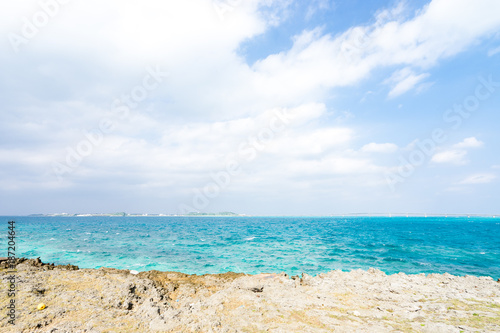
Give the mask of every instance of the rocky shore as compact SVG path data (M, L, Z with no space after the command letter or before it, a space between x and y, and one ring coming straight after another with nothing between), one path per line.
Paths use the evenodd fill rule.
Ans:
M15 326L8 323L7 308L12 297L8 297L9 277L6 261L0 261L2 319L0 323L0 332L251 332L468 332L500 332L500 283L490 277L454 276L448 274L412 275L401 274L389 275L375 269L346 272L334 271L314 277L307 275L290 277L285 274L268 274L250 275L231 273L198 276L172 272L147 271L139 273L109 268L83 269L71 265L61 266L46 264L37 259L17 259L17 272L15 276L17 290L15 298L16 314ZM42 309L36 308L41 304L46 306Z

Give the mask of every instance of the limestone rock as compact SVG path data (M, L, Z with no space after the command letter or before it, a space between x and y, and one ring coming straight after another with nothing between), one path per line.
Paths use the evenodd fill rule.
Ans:
M15 327L10 326L4 316L0 323L0 332L243 332L247 331L294 332L379 332L402 331L431 332L500 332L500 284L488 277L456 276L448 274L388 275L376 269L343 272L338 270L313 276L306 275L291 277L283 273L250 275L231 273L198 276L180 273L151 271L133 274L129 271L109 268L83 269L71 265L59 266L44 263L39 260L21 258L16 261L18 269L16 276L18 287L16 302L19 316ZM6 289L8 282L7 270L0 268L0 288ZM4 309L10 300L4 292L0 297L0 305ZM42 312L35 308L42 302L47 306ZM0 267L4 267L5 261L0 260Z

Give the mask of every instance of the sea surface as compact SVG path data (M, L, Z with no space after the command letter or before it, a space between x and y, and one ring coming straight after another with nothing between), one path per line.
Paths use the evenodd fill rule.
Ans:
M491 276L496 279L500 278L500 218L434 217L2 217L7 235L7 221L16 220L16 257L40 258L44 262L77 265L81 268L98 268L103 266L141 271L147 270L176 271L192 274L218 273L230 271L253 274L265 272L285 272L293 276L304 272L312 275L337 269L345 270L377 268L389 274L401 272L408 273L448 273L458 275Z

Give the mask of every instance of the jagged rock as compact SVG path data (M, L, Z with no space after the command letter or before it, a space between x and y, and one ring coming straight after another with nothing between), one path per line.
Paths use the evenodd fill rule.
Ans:
M16 298L19 316L16 327L10 327L4 317L0 322L0 332L217 332L268 331L283 332L353 332L415 331L419 332L500 331L500 284L487 277L459 277L448 274L388 275L376 269L357 270L349 272L335 271L314 276L303 274L301 278L284 274L261 274L252 276L233 273L197 276L180 273L151 271L131 275L129 271L109 268L93 269L79 269L73 265L57 266L42 263L39 259L16 259L17 268L16 279L19 286ZM8 277L5 269L0 269L0 280L5 288ZM0 304L7 304L9 300L5 292L0 297ZM48 306L43 310L36 310L36 305L42 302ZM0 268L6 262L0 260Z

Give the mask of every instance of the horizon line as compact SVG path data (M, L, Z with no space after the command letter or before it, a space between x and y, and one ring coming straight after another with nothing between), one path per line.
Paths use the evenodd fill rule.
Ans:
M259 214L255 215L249 214L241 214L235 213L231 214L211 213L185 214L146 213L117 214L118 213L48 213L46 214L40 213L34 214L1 214L0 217L100 217L128 217L126 216L135 217L212 217L210 216L219 217L350 217L354 216L377 217L449 217L447 216L454 217L500 217L500 214L472 213L349 213L327 214L314 215L302 214L293 214L289 215L277 214Z

